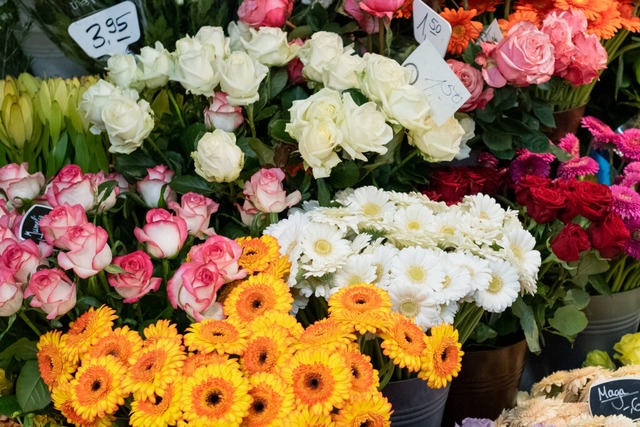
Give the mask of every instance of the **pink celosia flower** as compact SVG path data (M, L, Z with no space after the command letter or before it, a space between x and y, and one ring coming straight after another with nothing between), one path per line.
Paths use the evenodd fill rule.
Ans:
M636 218L640 218L640 194L631 188L618 185L611 185L610 187L612 196L613 198L612 211L620 215L623 219Z
M548 153L534 153L526 149L522 149L517 151L517 156L511 163L509 167L509 174L514 183L518 183L523 176L530 175L548 177L550 173L550 165L556 157L552 154Z

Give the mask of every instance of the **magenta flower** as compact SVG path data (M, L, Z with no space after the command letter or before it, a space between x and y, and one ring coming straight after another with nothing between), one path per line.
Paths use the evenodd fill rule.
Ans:
M625 249L626 253L631 256L637 259L640 259L640 218L630 218L624 220L626 226L630 233L631 237L627 242Z
M517 152L518 156L514 159L509 167L509 174L514 183L518 183L525 175L534 175L544 177L548 177L550 173L550 165L556 157L552 154L548 153L534 153L526 149L522 149Z
M569 153L573 158L559 165L557 172L557 176L561 178L568 179L587 175L594 174L599 170L599 165L595 160L589 157L580 157L580 142L576 135L570 133L561 138L558 144L558 147Z
M616 146L622 155L627 158L633 160L640 160L640 129L633 128L626 130L619 136L615 142Z
M587 129L593 135L594 148L599 149L605 144L610 143L614 143L618 139L619 135L603 122L592 116L584 116L581 121L582 127Z
M612 211L620 215L623 219L636 218L640 218L640 195L634 189L619 185L610 185L611 193L613 198Z

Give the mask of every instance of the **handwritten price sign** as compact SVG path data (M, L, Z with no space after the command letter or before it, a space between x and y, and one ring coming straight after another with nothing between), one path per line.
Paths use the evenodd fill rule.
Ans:
M589 407L592 415L623 415L633 420L640 419L640 378L621 378L602 382L592 386L589 391Z
M74 40L89 56L96 58L117 53L126 53L129 45L140 39L140 32L136 7L132 1L125 1L74 22L68 28L68 32Z
M489 26L483 29L477 40L479 42L499 42L503 38L500 28L496 19L494 19Z
M428 39L432 43L440 56L444 58L452 32L451 24L432 9L421 0L413 0L413 19L414 37L419 44Z
M425 40L406 60L402 65L411 71L411 83L421 89L426 95L431 107L432 116L437 125L441 125L458 110L471 95L446 62L438 55L436 50L429 40Z

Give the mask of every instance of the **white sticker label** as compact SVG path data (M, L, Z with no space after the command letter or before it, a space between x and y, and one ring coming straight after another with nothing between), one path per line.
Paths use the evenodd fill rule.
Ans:
M94 58L121 53L126 53L129 45L140 39L140 31L136 7L132 1L125 1L74 22L68 28L68 32L77 44L90 56Z
M479 42L499 42L503 38L501 30L496 19L494 19L489 26L483 29L477 40Z
M438 56L435 47L426 39L405 61L402 65L411 71L411 83L421 89L426 95L431 106L432 116L435 122L440 126L458 110L471 96L469 92L444 60Z
M413 19L414 37L419 44L423 43L423 41L428 40L431 42L441 57L444 57L451 37L452 31L451 24L421 0L413 0Z

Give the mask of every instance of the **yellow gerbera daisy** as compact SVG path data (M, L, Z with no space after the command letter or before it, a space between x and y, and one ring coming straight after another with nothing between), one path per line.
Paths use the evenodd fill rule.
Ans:
M127 369L117 358L110 356L105 356L98 358L84 359L75 376L71 382L72 404L78 415L85 419L93 420L116 412L120 405L124 405L124 398L128 396L130 390L125 383Z
M343 288L331 296L328 301L330 317L334 320L351 324L355 330L362 334L367 332L376 333L379 329L387 326L388 322L388 315L391 311L392 303L387 292L373 284L361 283Z
M111 427L113 418L110 416L106 416L102 418L87 419L78 414L73 405L74 399L70 382L62 382L51 392L51 397L55 407L65 418L71 425L86 427Z
M145 338L145 346L151 345L153 343L158 339L163 338L169 338L175 340L180 346L182 343L182 335L178 331L176 325L167 320L162 319L153 324L150 325L143 330L143 334Z
M217 364L222 364L230 360L232 360L239 367L237 359L229 359L229 355L225 354L212 353L204 354L198 354L190 353L185 360L182 371L182 376L192 376L197 369L202 366Z
M292 263L286 255L282 255L282 256L272 263L269 266L263 273L268 274L281 278L285 278L289 274L291 267Z
M197 351L201 353L209 353L216 352L219 354L229 354L242 355L246 342L248 331L244 328L237 327L232 321L209 319L205 319L200 322L192 323L184 337L184 342L190 351Z
M450 324L444 323L430 328L430 336L425 336L425 342L426 346L422 362L422 371L417 375L428 382L429 387L434 388L439 388L443 387L455 377L457 376L461 368L461 361L464 353L461 349L461 344L458 340L458 331Z
M295 408L287 419L282 423L283 427L336 427L336 425L333 421L330 414L323 413L321 414L312 413L307 406L301 405Z
M90 358L97 358L109 355L117 358L126 366L130 366L129 361L135 358L142 349L143 345L143 341L138 332L132 331L126 326L116 329L100 340L90 349L89 354Z
M270 235L264 235L258 238L244 237L235 240L243 249L242 254L238 261L238 265L250 274L263 272L279 259L280 257L278 240Z
M283 379L276 375L263 372L251 377L250 381L251 387L249 393L253 400L249 409L249 413L244 419L242 425L248 427L278 427L282 426L283 420L289 416L293 408L294 400L293 392L292 388L285 383Z
M148 399L155 395L162 396L168 384L173 383L180 374L182 370L186 356L181 347L173 338L158 338L155 342L143 348L136 359L132 360L129 377L127 379L126 384L130 387L134 398L139 400Z
M243 418L249 413L249 409L252 399L249 393L250 386L248 381L242 374L240 370L234 369L221 365L213 365L199 368L192 377L188 377L184 381L181 403L184 413L184 419L190 426L217 427L239 426Z
M279 329L291 336L297 339L304 331L303 326L299 323L295 317L287 313L270 311L261 316L256 318L247 325L248 331L253 335L258 335L265 331L271 330L275 328Z
M313 348L324 347L329 351L333 351L342 348L350 348L355 344L356 336L352 333L353 329L348 325L328 318L317 321L306 328L303 333L299 338L295 346L296 349Z
M66 335L67 335L66 345L63 349L66 357L75 363L88 352L88 350L100 340L112 332L113 321L117 318L115 311L107 306L104 305L97 309L91 308L70 324L70 328Z
M373 368L370 357L357 350L342 350L340 353L346 362L350 370L350 380L351 384L350 391L350 400L357 399L366 399L374 394L378 393L379 379L378 371Z
M252 336L247 342L243 356L240 361L243 370L252 375L262 372L266 372L277 373L278 368L282 366L284 361L288 359L293 353L293 339L280 329L274 329L269 331L265 331L259 335Z
M170 383L165 389L164 397L154 396L150 399L134 400L131 405L131 413L129 423L132 427L163 427L171 425L175 425L182 415L180 404L181 393L181 386L176 383Z
M282 369L282 377L293 386L294 394L296 398L296 404L308 407L310 412L314 414L328 414L335 408L341 407L349 391L351 374L345 361L340 354L323 350L309 349L296 352Z
M224 312L228 317L238 319L240 324L249 322L269 311L278 311L284 313L288 313L291 309L291 305L293 301L288 285L281 279L276 277L263 274L260 274L250 277L236 286L230 293L224 303Z
M64 355L64 349L66 341L66 335L62 335L61 331L51 330L41 336L37 345L38 351L37 356L41 377L50 390L56 387L60 382L69 381L73 378L73 373L76 369L76 364L70 362Z
M425 335L421 328L415 324L413 320L397 313L393 313L391 317L392 321L391 326L380 332L380 336L383 340L381 346L384 354L390 358L396 365L402 368L406 367L409 371L414 372L420 371L422 363L421 359L426 348L425 339Z
M333 418L337 426L344 427L358 427L362 426L373 427L390 427L390 417L392 412L392 406L388 401L380 392L367 399L359 399L346 403Z

